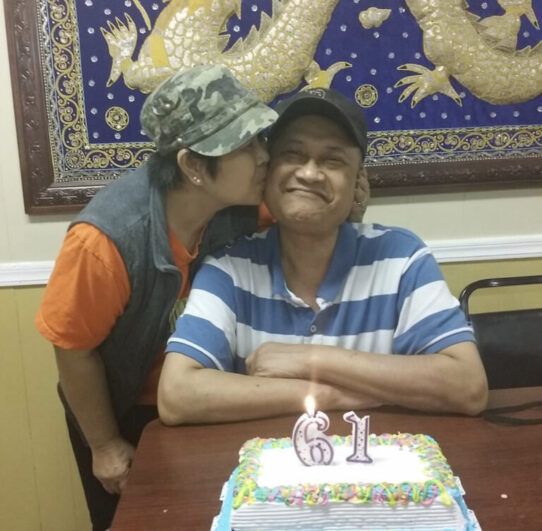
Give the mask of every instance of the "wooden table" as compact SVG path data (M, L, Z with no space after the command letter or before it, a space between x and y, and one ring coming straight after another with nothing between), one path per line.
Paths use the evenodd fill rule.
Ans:
M243 442L253 437L279 437L291 435L296 416L228 424L167 428L155 420L147 426L137 449L128 484L122 495L111 531L192 531L209 530L214 516L220 512L219 496L222 486L237 463L239 449ZM403 432L431 434L439 442L455 474L459 476L466 491L465 502L475 512L483 531L537 531L542 529L542 425L507 426L490 423L482 418L423 414L402 410L382 408L371 412L371 433ZM530 388L525 390L509 390L491 393L490 406L494 407L542 398L542 388ZM343 421L339 413L330 413L331 427L328 433L348 434L351 426ZM533 413L541 417L542 408Z

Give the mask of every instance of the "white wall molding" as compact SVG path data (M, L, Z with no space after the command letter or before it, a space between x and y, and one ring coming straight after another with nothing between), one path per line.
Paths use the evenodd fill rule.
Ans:
M532 236L515 236L494 238L427 241L439 263L504 260L534 258L542 258L542 235L534 235ZM0 287L17 286L46 285L55 261L37 261L35 262L16 262L0 263Z
M542 257L542 235L534 235L530 236L509 236L505 237L452 240L426 241L439 263L486 261L509 260L515 259L538 258Z
M35 262L20 262L0 263L0 287L13 286L45 285L48 281L54 265L54 261L37 261Z

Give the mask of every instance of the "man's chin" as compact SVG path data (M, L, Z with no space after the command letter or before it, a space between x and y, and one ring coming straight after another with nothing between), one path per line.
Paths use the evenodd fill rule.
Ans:
M305 225L313 225L316 223L320 223L324 218L324 214L321 210L309 209L300 209L288 213L278 222L287 224L291 226L295 224L300 226Z

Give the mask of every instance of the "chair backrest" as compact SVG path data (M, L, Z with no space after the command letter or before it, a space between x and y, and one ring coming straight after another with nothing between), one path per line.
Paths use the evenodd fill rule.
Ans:
M542 284L542 275L528 276L485 279L473 282L465 287L459 298L462 309L473 326L479 349L486 372L490 389L532 386L542 386L542 298L540 303L541 307L536 309L528 309L470 314L469 309L469 298L476 289L535 284Z

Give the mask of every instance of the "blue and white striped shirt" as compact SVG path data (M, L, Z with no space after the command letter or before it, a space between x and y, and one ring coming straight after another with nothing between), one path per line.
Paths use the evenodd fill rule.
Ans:
M167 351L185 354L208 368L215 368L227 371L244 372L244 359L265 341L332 345L355 350L385 354L415 354L434 353L459 342L474 341L474 335L456 299L451 293L431 252L419 238L407 230L378 225L345 223L341 225L331 263L317 294L317 300L320 310L316 312L288 290L283 274L280 257L279 228L275 226L263 233L243 238L233 246L207 257L195 278L185 311L177 321L176 330L167 343Z

